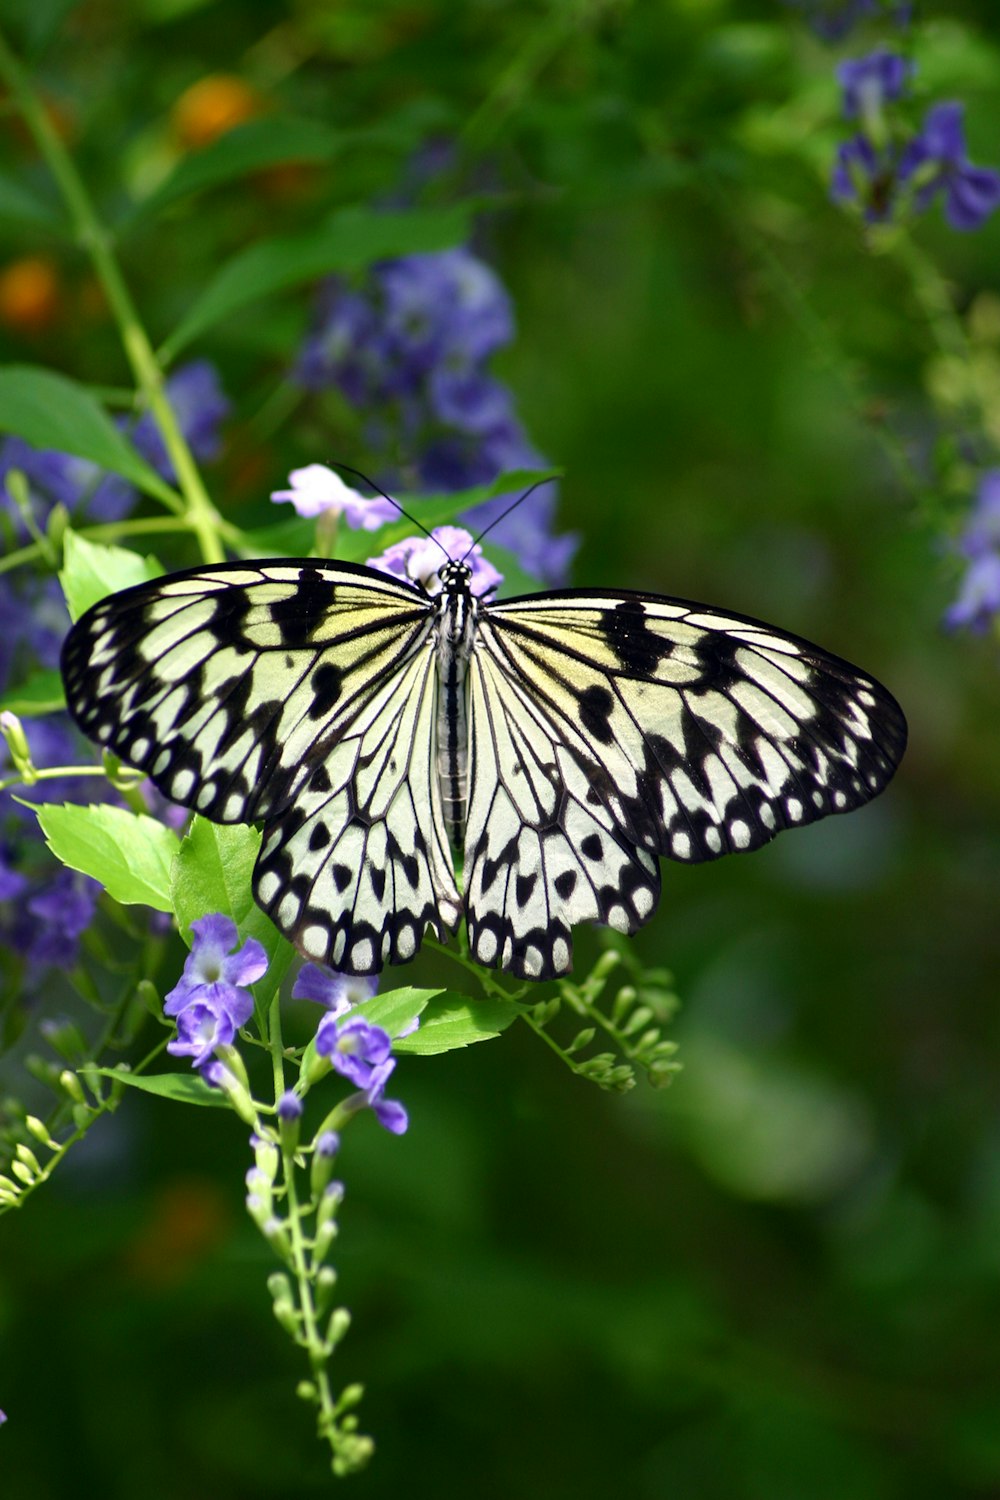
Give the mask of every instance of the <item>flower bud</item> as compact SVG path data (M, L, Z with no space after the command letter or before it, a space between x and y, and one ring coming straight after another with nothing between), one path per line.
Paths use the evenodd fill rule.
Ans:
M44 1123L34 1115L27 1115L24 1122L26 1127L33 1136L50 1150L58 1150L58 1143L53 1139Z
M329 1182L340 1143L339 1135L333 1130L324 1130L315 1140L312 1159L310 1180L313 1198L318 1198L323 1192Z
M74 1103L86 1107L86 1101L80 1081L76 1074L67 1068L60 1073L58 1081L60 1085Z
M299 1138L299 1126L303 1110L302 1100L292 1091L288 1090L283 1093L277 1104L277 1112L279 1123L279 1130L283 1147L286 1151L295 1152Z
M0 730L8 746L12 764L26 782L34 782L36 778L31 758L31 752L20 719L10 711L2 711L0 715ZM8 489L11 477L9 473L7 479Z
M271 1184L276 1180L279 1164L279 1153L273 1142L260 1136L252 1137L254 1147L256 1167Z

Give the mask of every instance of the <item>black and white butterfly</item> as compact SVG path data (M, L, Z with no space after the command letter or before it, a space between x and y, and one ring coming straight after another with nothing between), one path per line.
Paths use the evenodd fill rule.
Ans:
M907 724L887 690L843 660L750 618L671 598L602 590L559 590L491 604L473 594L467 564L450 560L439 569L436 593L347 562L292 559L203 566L129 589L95 604L70 630L62 655L69 711L86 734L147 774L165 796L219 823L264 823L254 898L303 954L346 973L367 974L414 956L428 926L441 938L466 918L472 957L533 981L566 973L572 966L571 928L588 920L631 934L652 915L659 896L659 854L690 863L757 848L780 831L857 807L883 790L904 752Z

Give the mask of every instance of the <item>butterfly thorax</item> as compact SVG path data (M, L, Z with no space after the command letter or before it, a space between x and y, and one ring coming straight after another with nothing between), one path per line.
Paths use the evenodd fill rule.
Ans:
M478 603L470 589L471 571L464 563L449 561L439 570L442 592L438 595L435 631L439 687L436 722L436 764L446 826L452 847L458 852L463 848L468 796L468 728L466 678L469 659L473 648Z

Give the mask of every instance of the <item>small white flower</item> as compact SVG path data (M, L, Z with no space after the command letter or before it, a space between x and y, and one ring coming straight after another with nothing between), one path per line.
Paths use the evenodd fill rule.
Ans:
M386 522L399 516L398 508L390 501L381 496L366 497L351 489L334 470L322 464L313 464L290 472L291 489L272 492L271 499L276 502L290 501L300 516L310 518L325 514L341 516L352 529L376 530Z

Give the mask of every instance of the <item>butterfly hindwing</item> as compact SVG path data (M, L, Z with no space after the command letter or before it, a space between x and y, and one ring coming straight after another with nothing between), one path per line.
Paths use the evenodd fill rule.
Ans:
M327 750L317 746L317 769L290 807L266 825L254 877L254 896L305 956L347 973L366 974L414 957L429 923L441 938L457 926L461 913L432 755L436 668L433 652L424 649L386 679Z
M491 632L485 625L479 649L470 665L470 795L465 845L465 886L469 941L473 957L487 966L498 966L522 978L546 979L572 968L572 926L589 920L631 934L650 916L658 900L660 881L657 859L625 837L605 805L593 799L581 757L567 743L557 719L549 715L535 691L535 681L505 671L499 658L486 647Z

